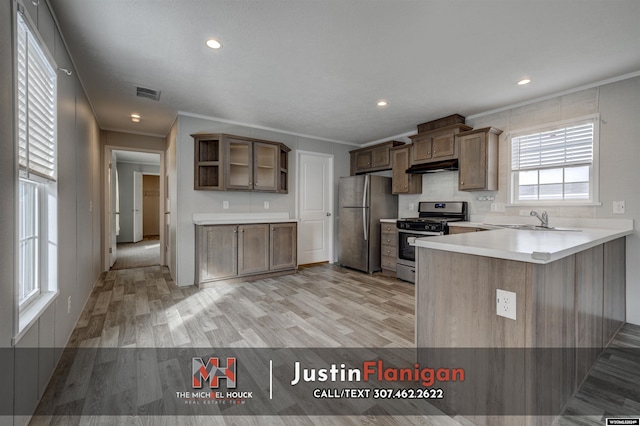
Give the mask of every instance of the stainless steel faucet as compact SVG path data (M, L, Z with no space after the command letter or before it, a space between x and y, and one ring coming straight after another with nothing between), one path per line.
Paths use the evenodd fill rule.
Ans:
M548 215L546 211L542 211L541 215L539 215L537 211L533 210L530 213L531 216L535 216L536 217L541 221L541 225L539 226L543 227L548 228Z

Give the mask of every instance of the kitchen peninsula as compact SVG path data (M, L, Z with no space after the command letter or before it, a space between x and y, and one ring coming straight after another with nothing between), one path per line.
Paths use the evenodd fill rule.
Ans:
M502 353L521 357L517 362L525 368L507 377L500 360L493 361L496 374L493 391L517 399L523 411L507 414L557 416L581 383L600 353L625 321L625 236L631 234L633 227L632 221L607 221L607 226L616 223L610 228L584 228L572 230L547 230L495 229L483 232L470 232L416 240L417 256L416 309L416 344L420 348L510 348ZM497 289L508 291L515 305L514 319L498 315ZM504 413L501 398L496 396L477 402L475 415ZM561 348L561 359L544 363L531 353L541 355L539 348ZM549 417L522 417L521 424L548 424ZM535 348L533 352L513 348Z

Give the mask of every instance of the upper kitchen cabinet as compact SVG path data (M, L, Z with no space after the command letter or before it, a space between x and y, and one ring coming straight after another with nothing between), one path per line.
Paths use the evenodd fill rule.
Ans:
M394 146L404 145L404 142L396 141L390 141L371 146L350 151L351 157L351 175L359 174L376 171L391 170L392 166L390 150Z
M194 174L195 178L194 185L194 189L199 190L217 190L224 189L223 181L222 148L223 143L221 135L201 134L193 135L195 143L195 153Z
M218 134L211 135L193 134L196 145L195 189L260 191L265 192L281 192L286 193L288 189L288 152L291 150L282 143L259 140L237 136ZM212 151L215 147L217 154L214 161ZM207 145L203 145L204 141L210 144L211 148Z
M494 191L498 190L498 137L503 131L490 127L463 132L458 134L458 143L460 148L459 163L459 190L464 191L485 190L490 191Z
M410 167L410 153L411 145L404 145L391 148L392 168L392 194L417 194L422 193L422 175L409 174L405 172Z
M431 162L458 158L458 146L456 142L456 135L461 132L473 129L463 124L459 123L410 136L413 142L411 150L411 165L421 164Z

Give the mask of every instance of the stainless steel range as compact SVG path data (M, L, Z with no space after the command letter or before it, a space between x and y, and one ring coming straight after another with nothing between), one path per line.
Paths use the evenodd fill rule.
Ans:
M444 235L449 232L447 223L458 221L469 221L467 202L456 201L454 202L420 202L418 211L420 216L416 218L405 218L397 220L397 226L399 234L398 243L397 278L414 283L415 283L415 250L414 243L416 238Z

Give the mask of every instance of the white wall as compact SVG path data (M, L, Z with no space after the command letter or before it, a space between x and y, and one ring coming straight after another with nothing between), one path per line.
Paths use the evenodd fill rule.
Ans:
M175 154L176 165L174 170L170 164L169 171L176 176L169 178L170 195L175 197L172 201L171 227L175 226L176 246L175 250L176 266L172 271L172 275L177 284L183 286L194 284L195 268L195 234L192 219L193 213L276 212L286 212L295 218L296 166L296 150L333 154L334 158L335 197L337 197L337 183L340 176L349 176L350 159L348 151L355 148L354 146L310 139L292 135L225 123L206 119L187 116L178 116L175 149L171 136L168 141L169 147L167 155L169 163ZM281 142L293 150L289 154L289 187L288 194L233 191L197 191L193 190L194 180L193 168L194 158L194 143L191 134L204 132L215 133L225 133ZM229 200L229 210L224 210L221 203ZM264 201L270 201L270 210L263 209ZM175 194L170 187L176 187ZM336 222L334 229L338 230ZM337 198L333 204L337 205Z
M58 66L73 71L73 76L58 72L58 269L59 297L29 329L12 350L1 352L0 372L4 385L0 387L0 414L28 414L33 411L66 344L100 272L100 213L101 207L99 130L91 109L53 19L45 1L36 7L30 2L24 2L28 13ZM0 62L0 127L0 190L3 213L0 220L0 269L2 273L0 284L0 348L11 348L14 326L16 244L17 156L14 131L14 106L13 55L14 1L0 3L0 56L5 59ZM0 416L0 424L24 424L29 416ZM72 297L71 312L67 312L67 298ZM36 348L26 352L23 348Z
M409 204L421 201L441 199L468 201L471 215L481 216L500 215L518 215L521 207L507 205L504 213L490 213L491 202L509 204L509 134L521 129L596 113L600 113L600 196L601 206L566 207L544 207L549 213L552 225L554 217L614 218L634 219L635 233L627 238L627 322L640 324L640 266L637 260L640 256L640 192L637 187L640 182L639 162L640 158L640 76L602 86L560 96L499 112L477 116L467 120L467 124L476 128L492 126L501 129L499 156L499 190L494 192L461 192L457 190L458 172L423 175L423 192L419 195L399 196L399 217L415 215L416 211L409 211ZM626 200L626 213L622 215L612 213L613 200ZM495 196L495 201L478 201L479 196Z

